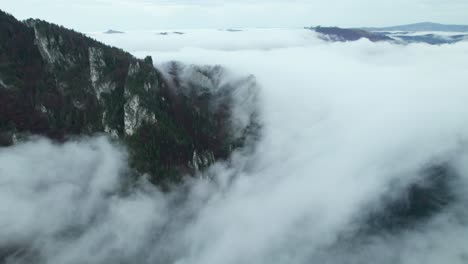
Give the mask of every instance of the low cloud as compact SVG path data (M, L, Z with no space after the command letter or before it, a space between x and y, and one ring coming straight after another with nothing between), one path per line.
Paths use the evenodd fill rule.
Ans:
M140 46L129 49L137 55L150 54L160 63L174 59L189 64L220 64L241 75L253 74L262 88L258 100L263 132L253 152L235 152L228 162L214 164L200 178L189 178L182 186L170 193L163 194L143 180L135 186L125 187L125 150L103 138L85 139L60 145L39 139L0 150L0 255L8 263L110 263L175 263L179 264L218 263L409 263L466 263L468 257L466 215L468 173L466 145L468 132L466 56L468 43L441 46L415 45L401 46L363 41L331 44L316 40L293 47L271 46L278 43L267 42L270 48L253 43L251 48L223 49L223 41L217 47L186 44L174 50L158 49L178 42L168 38L159 46ZM385 207L384 196L403 195L409 186L427 181L423 170L434 165L449 166L455 175L450 184L455 199L434 214L424 218L413 227L374 233L360 232L368 223L365 216ZM120 46L133 45L134 39L122 40ZM238 41L249 43L247 34ZM204 34L201 42L211 34Z

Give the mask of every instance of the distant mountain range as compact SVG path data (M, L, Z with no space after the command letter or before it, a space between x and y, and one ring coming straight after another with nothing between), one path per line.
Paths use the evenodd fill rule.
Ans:
M350 28L328 27L316 26L318 27L307 27L305 28L319 33L319 37L326 41L335 42L343 42L356 41L363 38L373 42L387 41L397 44L422 43L433 45L451 44L468 40L468 26L445 25L430 23L419 23L410 25L381 28ZM454 32L453 34L447 33L436 33L441 31L446 32ZM466 26L466 32L458 32L464 29ZM427 32L425 33L418 33L420 32Z
M405 25L385 27L379 27L361 28L369 31L408 31L415 32L428 31L451 32L468 32L468 25L448 25L429 22L424 22L420 23L410 24Z

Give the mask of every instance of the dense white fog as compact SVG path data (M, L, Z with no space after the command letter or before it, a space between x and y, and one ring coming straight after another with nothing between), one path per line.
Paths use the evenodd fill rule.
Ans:
M241 32L211 31L162 36L147 32L93 36L107 43L127 49L140 58L150 54L158 66L171 59L190 64L221 64L237 75L253 74L261 88L259 103L262 132L253 152L235 152L229 162L214 164L205 174L210 177L189 178L184 185L170 193L163 194L142 179L138 186L125 188L125 149L102 137L81 139L61 145L38 139L0 150L0 248L7 248L1 254L12 254L9 263L149 263L206 264L265 263L283 264L302 263L438 263L468 263L468 257L468 165L468 42L439 46L419 44L406 46L364 41L349 43L326 43L304 30L264 30ZM450 178L450 187L455 199L436 214L407 229L368 234L358 232L366 225L365 217L384 208L384 197L399 197L410 184L424 184L423 169L440 164L448 165L457 177Z
M316 33L309 30L297 29L248 28L250 29L172 29L156 31L130 31L123 34L109 34L98 32L90 32L88 35L109 45L120 47L128 51L178 51L184 48L198 48L228 50L234 51L239 50L262 49L285 48L310 45L312 43L316 43L320 40L316 37Z

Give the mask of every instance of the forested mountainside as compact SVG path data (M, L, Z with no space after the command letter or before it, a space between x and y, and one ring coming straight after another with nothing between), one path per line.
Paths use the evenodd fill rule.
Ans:
M232 150L242 145L247 133L255 128L255 111L250 112L244 125L233 127L232 109L233 105L231 94L235 89L234 85L241 83L253 93L249 100L255 100L255 79L250 77L230 83L220 82L225 70L218 66L210 67L183 66L174 62L171 72L164 77L161 71L154 68L151 56L141 60L120 49L108 46L77 32L41 20L31 19L21 22L5 12L0 12L0 145L7 146L31 135L40 135L62 142L77 135L92 135L103 132L128 146L131 166L140 174L149 174L153 183L165 185L178 181L183 173L192 173L211 164L216 160L227 158ZM178 75L183 68L186 76L187 68L191 68L188 82Z

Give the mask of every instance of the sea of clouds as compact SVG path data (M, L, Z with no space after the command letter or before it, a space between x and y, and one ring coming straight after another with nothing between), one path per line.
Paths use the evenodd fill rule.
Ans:
M419 44L403 46L386 43L372 43L364 40L350 43L327 43L316 38L315 34L305 30L256 30L238 32L207 30L181 35L155 35L153 31L110 35L94 34L95 38L127 50L139 57L151 55L157 66L171 59L188 64L219 64L239 75L253 74L261 88L258 102L262 131L253 151L234 153L229 161L215 164L204 173L205 177L191 178L170 193L163 193L142 178L136 186L126 186L126 150L103 137L85 138L59 145L43 139L36 139L0 150L0 257L7 263L156 263L199 264L272 263L276 264L311 263L468 263L468 202L468 71L468 42L439 46ZM382 206L381 197L399 193L408 185L424 180L419 172L432 164L449 164L457 176L451 187L456 199L442 211L414 228L362 237L354 235L365 223L361 218ZM399 188L391 188L396 181Z

